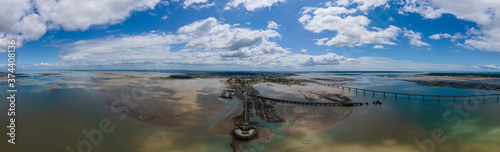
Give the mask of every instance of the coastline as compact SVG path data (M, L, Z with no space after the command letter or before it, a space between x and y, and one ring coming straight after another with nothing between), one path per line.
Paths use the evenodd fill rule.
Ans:
M496 90L500 90L500 78L495 78L475 77L475 78L460 76L434 76L421 75L413 77L392 77L396 79L415 83L419 85L427 86L440 87L445 87L461 89L474 89L491 90L489 91Z

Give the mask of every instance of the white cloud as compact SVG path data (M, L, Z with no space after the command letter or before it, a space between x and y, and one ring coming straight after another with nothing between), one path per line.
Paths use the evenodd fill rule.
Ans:
M309 67L307 66L326 65L338 65L342 63L343 64L348 64L351 62L355 62L355 59L351 58L347 58L343 56L337 55L333 53L328 53L328 54L316 56L308 55L297 55L295 56L299 58L298 61L299 65L302 66Z
M309 68L317 66L331 66L358 63L357 59L346 57L332 53L321 55L308 55L294 54L279 45L270 39L279 38L280 34L272 30L255 30L232 27L228 24L222 24L214 18L208 18L184 26L178 29L177 34L167 34L163 32L155 31L138 35L123 35L98 39L82 40L70 43L60 46L61 50L60 61L56 63L51 64L52 67L67 68L98 67L111 67L149 65L157 65L159 64L172 67L183 67L187 65L206 65L212 67L219 67L217 66L242 68L247 69L249 67L260 67L272 69L277 67L296 68ZM183 45L185 47L175 48ZM171 49L176 48L177 52Z
M442 33L438 34L435 34L428 37L431 39L438 40L446 38L450 38L452 36L450 34L446 33L442 34Z
M32 65L37 66L50 66L50 64L48 63L42 62L40 63L35 63Z
M491 70L500 70L500 66L498 65L478 65L479 68Z
M115 24L121 22L130 16L131 12L136 11L142 11L154 8L161 0L131 0L127 1L115 0L62 0L58 1L54 0L35 0L35 6L42 17L56 26L60 25L67 30L86 30L92 25L102 25Z
M345 7L349 6L353 4L357 4L357 9L361 10L362 11L366 11L370 9L376 8L377 7L382 6L387 4L388 0L338 0L335 3L339 6L343 6Z
M458 45L468 48L472 48L487 51L500 52L500 30L500 15L495 14L500 8L500 1L490 0L476 0L472 1L468 0L429 0L425 1L407 0L404 4L402 11L406 12L419 13L425 18L433 19L441 17L444 14L453 14L456 18L476 23L479 28L474 35L467 36L469 37ZM476 30L474 27L469 30Z
M308 50L304 49L299 50L304 53L307 53L307 51Z
M267 28L270 29L278 29L280 25L273 21L268 21L268 23Z
M421 41L422 35L423 34L419 32L415 32L411 30L407 30L405 27L404 32L404 36L408 38L410 40L410 44L416 46L430 46L430 44L426 43Z
M270 7L275 4L279 2L284 2L287 0L232 0L226 4L225 10L228 10L232 8L235 8L241 5L245 7L247 11L253 11L256 9L266 7Z
M376 45L372 47L375 49L384 49L386 48L382 45Z
M383 5L381 3L386 1L377 1L377 3L363 3L363 1L337 1L337 6L331 6L331 3L327 3L325 7L321 8L313 7L304 7L302 13L302 17L299 18L299 22L301 22L306 30L312 31L316 33L320 33L324 31L334 31L338 33L332 38L321 38L316 43L317 45L338 46L342 46L346 45L351 46L360 46L366 44L378 44L397 45L391 40L395 40L401 31L401 29L392 25L391 25L385 29L367 26L372 22L365 15L355 15L356 12L361 11L365 12L372 8ZM357 8L351 8L349 9L342 6L348 6L354 3L359 3Z
M451 39L452 43L453 42L459 39L463 39L467 38L467 37L459 33L457 33L453 35L451 35L447 33L438 33L440 34L435 34L428 37L431 39L437 40L444 39Z
M183 7L186 8L194 4L204 4L208 2L208 0L184 0L183 3Z
M165 15L161 17L162 20L166 20L168 17L169 16Z
M13 39L17 40L16 47L22 47L22 42L25 40L34 40L38 39L45 34L47 26L46 27L45 22L42 17L34 12L34 9L30 0L20 0L16 1L3 1L1 6L5 6L0 10L0 27L0 52L7 52L4 50L8 45L7 41Z
M209 3L208 0L184 0L182 4L184 9L186 9L190 7L197 9L205 8L210 7L215 5L215 2Z
M177 31L180 33L184 33L193 35L197 35L210 34L219 33L223 31L226 31L230 29L230 25L227 24L221 25L218 23L217 19L211 17L204 20L197 21L188 25L182 27ZM208 33L211 32L213 33Z
M131 0L127 1L113 0L32 0L17 0L15 1L8 1L2 2L2 6L8 6L0 10L0 14L10 14L0 16L0 42L0 47L4 48L8 44L4 43L8 39L17 39L19 46L25 41L37 40L45 34L47 30L62 28L69 31L80 30L85 30L94 25L106 25L115 24L121 22L130 16L131 12L138 11L142 11L154 8L161 0Z
M182 27L178 31L178 33L186 34L191 36L191 40L184 46L189 50L197 50L201 49L208 50L218 50L225 51L223 55L225 57L249 57L258 54L264 54L285 53L289 52L285 49L280 47L274 42L269 41L270 38L278 38L282 36L274 30L253 30L242 28L233 28L228 24L221 24L214 18L209 18L207 19L195 22Z
M267 40L255 44L250 47L244 47L237 50L231 51L214 47L207 47L194 50L186 50L187 47L178 47L195 40L217 34L209 34L210 32L200 35L194 35L187 33L167 34L163 32L153 31L153 32L136 35L121 35L119 36L77 41L60 46L61 50L60 61L48 65L52 68L69 69L83 69L87 68L94 69L101 69L126 68L124 69L152 67L162 69L191 69L195 70L206 69L225 70L229 69L236 70L279 70L285 68L291 70L404 70L440 70L445 69L457 71L483 69L477 66L473 67L465 65L438 64L418 63L410 61L399 61L385 58L373 57L369 57L351 58L331 53L316 55L295 54L282 48L275 42ZM227 32L236 32L238 28L229 28ZM211 18L197 22L210 22ZM47 65L46 63L37 63L36 66ZM214 26L224 26L225 24L218 23ZM226 41L229 39L221 39L221 41ZM185 26L193 26L194 23ZM218 28L211 28L210 30Z

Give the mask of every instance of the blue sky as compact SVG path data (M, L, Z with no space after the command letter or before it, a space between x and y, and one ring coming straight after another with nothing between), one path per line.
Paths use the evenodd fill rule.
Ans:
M12 17L0 17L0 40L16 39L23 44L18 46L17 68L26 69L138 69L185 70L283 70L287 71L378 70L429 71L500 71L500 17L495 14L500 8L500 3L486 0L473 1L433 0L426 1L374 0L370 1L352 0L327 1L323 0L297 1L285 0L230 0L226 1L200 0L184 0L170 1L150 0L121 2L116 0L91 1L73 0L45 1L35 0L9 2L9 9L1 10L2 14L10 13ZM6 48L6 44L2 42L0 46ZM5 55L5 49L1 50Z

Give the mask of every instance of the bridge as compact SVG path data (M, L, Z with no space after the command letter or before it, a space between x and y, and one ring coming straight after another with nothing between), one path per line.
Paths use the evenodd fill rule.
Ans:
M273 102L277 102L289 104L305 105L314 106L359 106L363 105L363 103L357 102L341 102L335 103L311 102L293 101L290 100L278 99L266 97L254 95L250 95L248 96L254 97L261 98L259 99L267 100Z
M455 102L457 97L458 98L468 98L469 103L471 101L471 97L483 97L483 102L486 102L486 97L492 96L496 96L496 102L500 101L499 98L500 94L494 94L474 95L461 95L457 96L443 95L429 95L419 94L399 93L395 92L381 91L366 89L358 88L343 86L332 84L314 81L309 80L306 82L313 83L314 83L326 86L337 88L344 90L347 89L348 91L355 90L356 94L359 91L363 91L364 95L366 95L366 92L371 92L374 97L376 92L377 93L382 93L385 99L386 94L390 94L394 95L397 100L399 94L400 97L401 95L409 97L408 98L409 101L412 95L413 96L417 96L422 97L422 101L425 102L426 97L428 97L437 98L438 102L440 102L442 97L443 98L453 98L453 102Z

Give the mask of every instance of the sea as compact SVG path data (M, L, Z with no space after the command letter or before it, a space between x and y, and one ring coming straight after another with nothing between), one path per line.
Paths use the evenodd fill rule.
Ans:
M0 91L0 96L5 97L0 103L0 131L3 135L0 145L0 152L25 152L30 151L53 152L224 152L230 152L231 137L212 135L208 131L211 125L235 108L240 102L236 100L219 99L230 104L230 107L220 115L202 124L179 128L173 128L149 124L128 118L121 119L121 113L113 112L106 101L90 88L89 83L95 73L84 71L56 71L59 75L23 78L17 79L24 81L15 83L16 95L16 136L15 145L7 142L10 138L7 134L10 117L7 114L10 102L5 98L10 94L6 91ZM336 151L345 152L452 152L468 152L472 151L495 152L500 148L500 103L496 96L466 98L441 98L438 103L438 98L413 96L409 98L403 94L397 97L393 95L358 91L345 89L344 93L357 102L370 103L362 106L354 107L352 113L348 118L333 125L326 130L304 135L293 135L288 133L286 129L291 123L267 123L262 120L258 123L274 130L274 135L270 140L263 142L248 142L239 144L244 152L324 152ZM393 78L393 76L411 75L416 73L372 72L367 73L359 72L348 76L355 80L341 85L357 88L400 93L455 96L468 95L500 94L500 90L462 89L443 87L425 86ZM54 71L24 71L28 74L49 73ZM8 85L2 84L0 90L10 90ZM499 83L499 80L485 80L485 83ZM46 91L58 85L57 92ZM371 104L376 100L381 101L381 105Z

